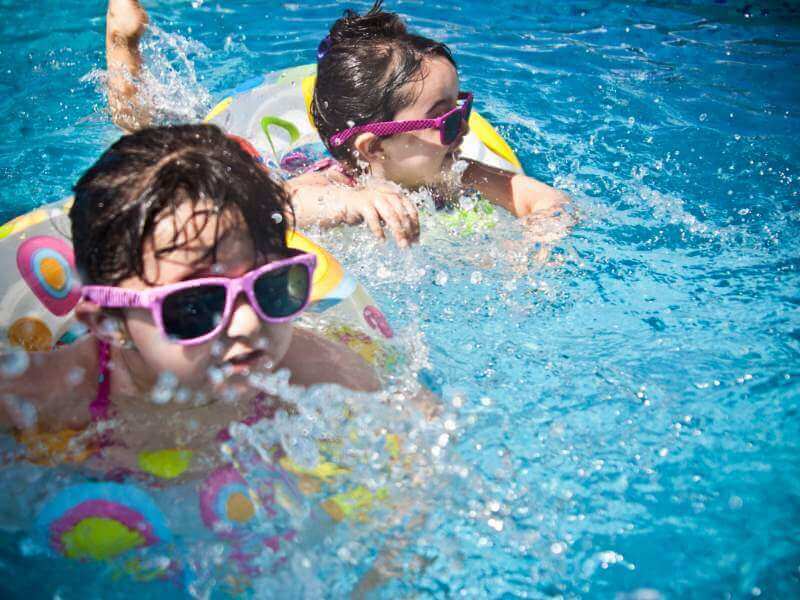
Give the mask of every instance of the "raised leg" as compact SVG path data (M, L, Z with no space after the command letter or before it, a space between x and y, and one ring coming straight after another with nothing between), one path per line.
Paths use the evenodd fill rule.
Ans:
M150 124L152 115L139 94L139 89L142 61L139 46L139 41L148 24L148 15L137 0L109 0L106 21L106 57L108 77L108 92L109 106L114 123L125 131L134 131Z

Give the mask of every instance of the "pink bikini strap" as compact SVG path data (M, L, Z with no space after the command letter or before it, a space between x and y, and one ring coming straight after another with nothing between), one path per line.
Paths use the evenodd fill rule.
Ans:
M110 371L109 367L110 345L106 342L98 340L98 369L99 373L97 394L95 399L89 406L90 413L93 421L97 421L104 420L109 418L110 400Z

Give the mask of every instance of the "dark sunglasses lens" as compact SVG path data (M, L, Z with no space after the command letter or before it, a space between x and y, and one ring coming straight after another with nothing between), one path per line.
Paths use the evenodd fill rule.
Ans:
M443 140L446 144L450 144L454 142L460 133L462 125L462 120L461 111L452 113L444 122L443 125Z
M165 331L169 337L180 340L188 340L201 337L211 332L219 325L224 313L226 294L225 287L218 285L205 285L175 292L167 296L162 303L162 318Z
M276 318L284 318L298 313L303 306L309 294L310 282L309 271L305 265L296 264L281 269L264 273L253 284L254 295L263 313L269 317Z

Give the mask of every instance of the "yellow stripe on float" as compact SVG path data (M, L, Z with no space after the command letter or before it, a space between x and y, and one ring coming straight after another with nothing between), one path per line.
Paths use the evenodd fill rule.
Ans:
M324 298L338 286L344 276L344 270L339 262L327 251L296 231L290 231L287 235L287 245L291 248L313 254L317 257L317 265L313 276L311 302L316 301Z
M51 205L45 208L41 208L17 217L0 226L0 239L7 237L14 232L20 232L53 217L52 211L60 208L65 214L69 211L74 201L74 197L70 197L59 205Z
M309 121L313 129L316 129L311 112L311 104L313 100L313 95L316 79L316 75L314 74L308 76L302 80L301 87Z
M497 132L488 121L475 111L473 110L470 116L469 123L470 130L473 131L484 145L497 155L522 170L522 165L514 152L507 143Z
M208 122L226 110L230 106L233 101L233 97L227 97L218 103L208 114L203 120L204 123Z

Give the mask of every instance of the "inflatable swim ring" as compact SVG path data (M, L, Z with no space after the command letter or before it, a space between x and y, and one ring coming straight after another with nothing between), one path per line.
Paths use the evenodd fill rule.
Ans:
M228 133L244 138L252 143L270 168L287 168L295 156L302 161L304 156L314 158L326 152L314 127L310 111L316 77L316 64L296 67L256 77L242 83L212 109L204 120L219 126ZM462 145L463 156L500 168L522 173L521 164L509 145L477 111L473 110L469 121L470 131Z
M73 319L73 309L80 298L80 282L76 272L72 248L68 238L70 228L68 214L72 199L65 199L21 216L0 227L0 267L4 276L0 280L0 345L19 347L29 351L47 351L59 345L68 344L84 333L82 326ZM368 360L387 354L370 345L376 339L389 339L394 336L391 327L364 287L343 269L340 263L328 252L298 232L290 232L287 237L288 246L317 255L317 267L313 277L311 313L323 313L342 325L331 336L346 343L353 339L359 342L348 344Z

